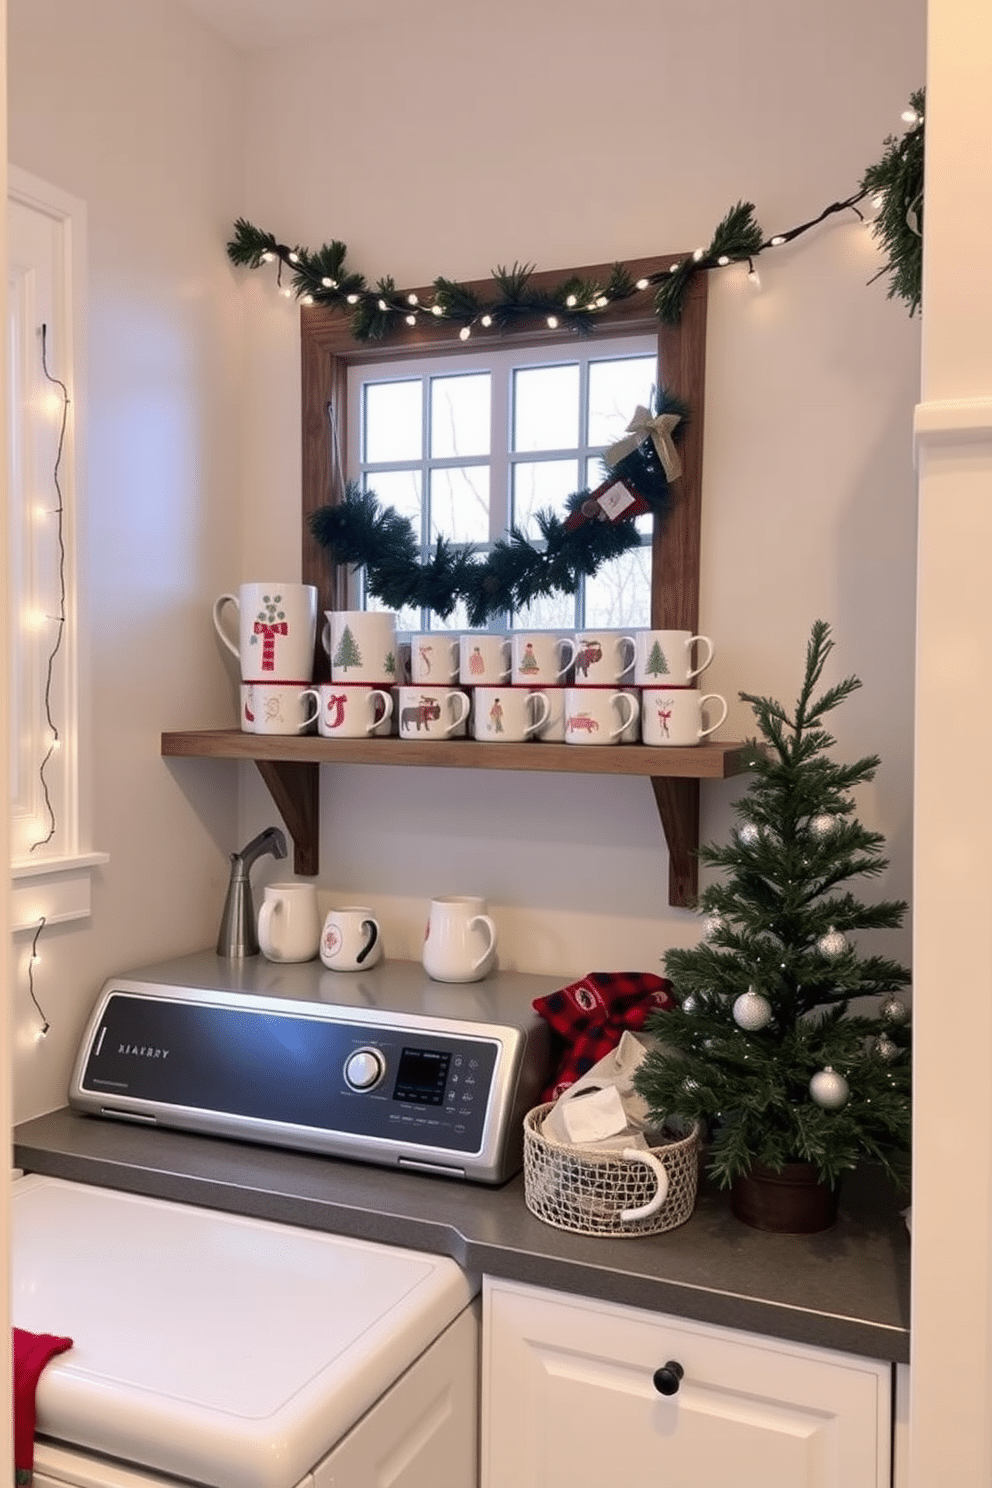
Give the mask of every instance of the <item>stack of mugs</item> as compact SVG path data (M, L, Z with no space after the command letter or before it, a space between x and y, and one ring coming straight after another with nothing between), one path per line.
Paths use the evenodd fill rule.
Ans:
M685 630L613 630L592 628L569 634L541 631L452 633L440 631L418 633L400 643L395 613L376 611L326 611L320 640L330 662L331 681L317 686L311 683L316 625L316 589L300 584L247 584L215 601L213 622L226 646L241 660L243 730L259 733L303 733L315 726L325 738L360 738L397 733L401 739L426 741L468 736L487 743L554 742L589 746L639 742L660 747L696 745L719 728L727 716L727 700L694 684L715 656L711 638ZM228 606L239 613L238 645L227 635L221 620Z
M263 734L301 734L311 730L317 719L318 700L312 685L316 633L317 587L297 583L257 582L242 584L237 593L220 594L213 606L213 621L222 643L238 660L240 668L240 722L242 731ZM227 616L237 615L237 641L227 630Z
M469 733L477 740L491 743L536 740L588 745L643 743L659 746L696 745L720 726L728 713L725 698L691 685L713 660L714 648L710 638L687 631L637 630L630 633L594 629L567 635L542 632L448 634L436 631L412 636L410 647L411 686L400 690L409 700L401 706L399 731L402 737L438 737Z

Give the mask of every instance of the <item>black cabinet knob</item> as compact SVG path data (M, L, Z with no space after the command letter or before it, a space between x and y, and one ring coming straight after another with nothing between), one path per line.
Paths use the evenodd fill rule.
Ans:
M683 1366L676 1361L670 1360L653 1374L653 1383L657 1391L663 1395L669 1396L677 1393L684 1374Z

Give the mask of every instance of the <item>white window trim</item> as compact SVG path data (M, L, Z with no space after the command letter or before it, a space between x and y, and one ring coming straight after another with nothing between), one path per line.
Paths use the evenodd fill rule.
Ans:
M58 327L58 365L48 369L68 387L70 402L59 471L63 502L63 538L65 553L65 621L59 653L61 703L57 722L66 760L60 767L64 797L59 814L57 837L48 853L17 856L12 862L12 929L28 935L45 925L87 918L91 911L92 870L109 861L108 854L91 850L91 794L87 783L90 734L89 700L80 692L79 679L83 674L76 535L82 528L84 468L81 369L85 363L86 207L83 201L12 165L8 171L8 198L48 217L52 223L60 319ZM11 643L16 645L17 617L11 616Z

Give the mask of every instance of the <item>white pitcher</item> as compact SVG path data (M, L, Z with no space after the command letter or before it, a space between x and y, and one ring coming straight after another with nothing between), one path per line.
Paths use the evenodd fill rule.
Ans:
M484 899L468 896L440 897L431 901L422 958L423 966L433 980L445 982L472 982L483 979L495 965L497 933L493 920L485 913L486 905Z

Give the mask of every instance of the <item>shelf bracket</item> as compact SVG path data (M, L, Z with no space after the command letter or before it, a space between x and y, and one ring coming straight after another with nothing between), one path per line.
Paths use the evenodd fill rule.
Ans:
M307 761L279 761L256 759L255 763L292 838L294 845L294 870L297 875L315 877L319 870L319 763Z
M698 860L696 854L699 842L699 778L650 776L651 782L669 853L669 903L675 907L694 909L698 892Z

